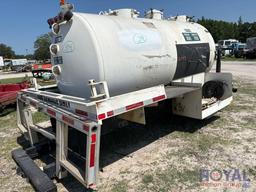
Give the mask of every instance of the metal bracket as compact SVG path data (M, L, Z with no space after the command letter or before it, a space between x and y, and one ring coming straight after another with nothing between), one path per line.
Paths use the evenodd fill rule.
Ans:
M37 132L32 129L31 127L33 126L33 122L32 113L30 109L25 109L24 112L25 121L28 128L28 133L30 138L30 142L31 146L34 146L35 143L38 143L39 140Z
M106 81L99 82L95 82L95 80L91 79L93 80L89 80L88 86L89 84L91 91L91 96L92 94L91 98L90 96L91 100L96 101L105 99L109 99L110 97L108 88L107 83Z
M36 91L38 91L39 87L38 82L37 84L37 80L38 79L34 78L33 77L32 82Z

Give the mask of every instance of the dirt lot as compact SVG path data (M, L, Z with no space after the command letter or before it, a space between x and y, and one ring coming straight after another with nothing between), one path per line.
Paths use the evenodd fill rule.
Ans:
M99 191L111 191L115 192L130 191L189 191L247 191L256 192L256 186L256 78L255 74L256 70L256 63L244 63L242 64L230 62L223 63L223 71L234 72L234 84L238 89L238 93L234 94L234 101L231 106L218 113L211 118L203 121L199 121L175 116L170 116L156 109L147 110L147 126L129 125L103 137L102 136L101 165L102 169L99 175L99 183L98 187ZM15 109L9 109L8 114L3 114L0 120L0 191L33 191L29 183L24 179L16 174L16 166L10 156L10 151L18 146L17 139L20 135L15 123L16 116ZM57 184L59 191L83 191L83 187L70 176ZM212 178L208 182L200 183L200 173L204 173L204 179L207 178L207 172ZM219 181L213 182L219 178L222 178Z

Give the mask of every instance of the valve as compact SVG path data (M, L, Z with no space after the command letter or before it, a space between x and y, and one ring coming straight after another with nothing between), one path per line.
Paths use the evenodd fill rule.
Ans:
M65 0L60 0L60 4L61 6L65 5Z

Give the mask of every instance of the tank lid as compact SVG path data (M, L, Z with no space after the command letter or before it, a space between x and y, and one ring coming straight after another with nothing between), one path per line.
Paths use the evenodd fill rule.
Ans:
M190 17L186 15L176 15L178 16L170 17L169 20L174 20L184 22L190 22L191 19L193 19L193 17Z
M122 17L127 18L136 18L138 17L140 13L137 10L133 9L127 8L125 9L109 10L110 11L106 14L104 15L113 15Z
M155 19L162 20L163 18L163 10L151 9L145 13L145 18L151 19Z

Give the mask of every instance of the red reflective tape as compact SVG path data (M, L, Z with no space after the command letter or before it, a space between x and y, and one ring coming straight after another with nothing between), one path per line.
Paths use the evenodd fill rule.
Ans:
M98 115L98 120L102 120L106 118L106 117L105 113Z
M91 144L90 149L90 167L94 167L95 163L95 154L96 144Z
M96 134L93 134L91 137L91 143L95 143L96 141Z
M47 113L53 116L56 116L56 112L50 109L47 109Z
M158 101L163 100L167 97L164 95L160 95L162 96L155 97L153 98L153 102L157 102Z
M114 111L109 111L108 113L107 111L107 116L110 117L114 115Z
M83 130L87 132L89 132L89 126L87 125L83 125Z
M126 106L126 110L130 110L140 107L144 105L143 102L139 102L128 106Z
M69 124L74 125L74 120L68 117L63 115L62 118L63 121Z
M76 108L75 113L76 113L80 115L88 117L88 113L84 111L77 109Z

